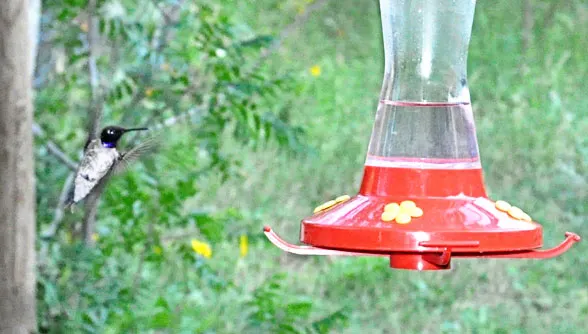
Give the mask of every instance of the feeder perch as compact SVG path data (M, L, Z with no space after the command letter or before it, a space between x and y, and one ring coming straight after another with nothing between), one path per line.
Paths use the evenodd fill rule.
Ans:
M264 231L269 240L284 251L300 255L389 256L391 268L419 270L449 269L453 258L517 258L544 259L557 256L567 251L581 237L568 231L564 241L555 248L543 250L542 227L523 211L503 201L493 202L486 194L466 73L467 55L476 0L380 0L385 56L385 74L359 193L351 198L340 197L317 208L313 215L302 220L300 235L302 246L290 244L282 239L268 226Z

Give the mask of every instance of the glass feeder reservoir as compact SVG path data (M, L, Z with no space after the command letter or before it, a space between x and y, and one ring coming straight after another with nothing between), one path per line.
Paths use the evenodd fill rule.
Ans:
M486 196L467 79L467 56L476 0L380 0L385 56L385 75L364 169L364 175L359 193L351 198L343 196L319 206L313 215L302 220L300 238L305 246L292 245L279 238L269 227L265 226L265 234L275 245L288 252L310 255L365 255L389 257L391 268L423 270L449 269L451 257L546 258L554 257L564 252L581 239L578 235L568 232L563 243L552 249L542 251L542 227L522 210L504 201L494 202Z

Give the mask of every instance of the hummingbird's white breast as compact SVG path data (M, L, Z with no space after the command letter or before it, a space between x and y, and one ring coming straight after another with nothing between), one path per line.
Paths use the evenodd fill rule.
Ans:
M76 203L85 198L91 191L107 174L119 158L119 154L116 148L110 148L104 147L99 139L96 139L91 141L86 150L79 167L76 175L73 202Z

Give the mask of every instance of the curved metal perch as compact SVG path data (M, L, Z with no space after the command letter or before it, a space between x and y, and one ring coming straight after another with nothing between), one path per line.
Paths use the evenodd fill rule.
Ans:
M291 244L279 237L269 226L264 226L264 233L269 240L276 246L286 252L287 252L299 255L318 255L341 256L388 256L388 254L376 254L370 253L350 252L342 251L320 248L309 246L303 246Z
M578 242L582 239L580 236L572 232L565 232L566 239L557 246L550 249L542 249L523 251L519 252L481 255L478 257L499 258L517 258L540 259L546 259L555 257L561 255L572 247L574 243Z
M573 244L581 240L580 236L571 232L565 232L566 239L560 244L554 248L543 250L530 250L508 253L473 253L469 252L463 253L456 252L451 248L470 247L480 244L476 241L472 241L459 243L433 243L421 244L421 246L430 247L444 247L445 249L439 254L425 254L418 252L426 256L426 260L433 263L444 264L449 263L451 257L467 257L490 258L518 258L541 259L553 258L562 254L571 248ZM341 256L376 256L385 257L394 254L393 252L383 254L373 253L351 252L320 248L311 246L297 245L291 244L279 237L269 226L264 226L264 233L269 240L276 246L286 252L301 255L318 255Z

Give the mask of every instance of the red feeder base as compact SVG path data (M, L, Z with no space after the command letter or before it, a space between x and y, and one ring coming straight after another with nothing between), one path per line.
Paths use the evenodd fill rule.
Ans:
M516 219L496 208L495 203L487 198L484 188L481 169L456 170L391 168L366 166L360 193L351 199L304 219L301 225L300 240L309 246L297 246L286 243L266 227L265 233L272 242L282 249L296 254L317 255L360 255L389 256L391 268L419 270L430 270L449 269L452 257L544 258L554 257L564 252L581 239L577 234L567 233L567 239L557 247L550 250L536 250L542 246L542 228L539 224ZM393 202L399 203L410 199L423 211L423 215L404 224L382 221L385 204Z

